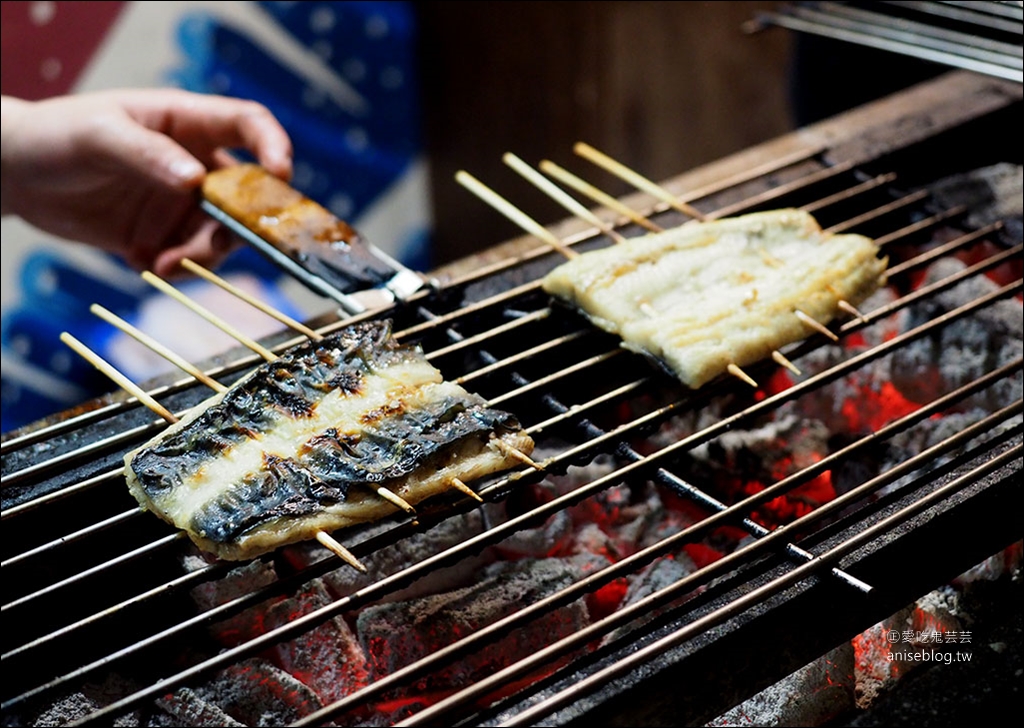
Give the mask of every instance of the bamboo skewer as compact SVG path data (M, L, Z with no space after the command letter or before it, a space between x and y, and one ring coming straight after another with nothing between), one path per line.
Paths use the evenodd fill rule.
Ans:
M841 299L837 301L837 306L844 311L858 319L862 323L868 323L868 318L854 306L845 300Z
M522 452L506 443L498 437L492 437L491 441L503 453L539 471L544 472L544 467Z
M468 496L483 504L483 499L474 491L470 488L460 479L456 477L451 479L451 486Z
M839 342L839 337L830 330L801 310L795 308L794 314L807 326L817 332L826 336L835 342Z
M179 418L161 405L140 387L110 364L68 333L64 332L60 335L61 340L69 346L99 370L113 380L127 392L131 394L170 424L178 422ZM363 573L367 571L366 567L347 549L326 532L318 531L316 535L317 540L347 563ZM224 391L228 387L211 379L214 391ZM115 323L112 319L120 320L112 314L109 320L104 313L100 316L110 321L120 328L119 323ZM141 341L157 344L143 333ZM132 330L141 333L129 325Z
M106 375L127 392L135 397L148 408L169 423L177 422L177 417L136 384L129 378L100 357L69 333L62 332L59 339L80 355L96 368Z
M638 188L649 193L665 202L677 210L695 219L703 221L706 217L698 210L667 190L583 142L577 142L573 150L579 155L601 167Z
M587 196L599 204L603 205L623 215L631 221L653 233L664 232L663 228L622 203L618 200L583 180L549 160L542 160L540 164L541 170L570 187Z
M617 242L624 242L625 238L610 225L600 219L585 207L530 167L517 156L511 153L506 153L503 157L503 161L546 194L564 207L570 212L593 225Z
M774 361L787 369L796 375L801 377L802 373L801 370L797 367L787 358L780 352L775 349L772 353L772 357Z
M140 274L144 280L189 308L206 320L220 329L268 361L273 361L277 356L254 340L240 332L227 322L192 300L162 279L148 271L144 271Z
M181 261L181 265L191 272L216 285L259 310L312 340L323 340L322 335L251 295L190 259L186 258Z
M464 170L459 170L455 176L457 181L469 190L504 214L527 232L535 235L568 259L578 257L580 254L568 247L548 230L516 208L495 192Z
M740 367L733 363L727 364L727 371L734 376L740 379L754 387L758 387L757 382L744 372Z
M317 531L315 536L317 541L326 548L347 563L363 573L367 573L367 568L359 561L355 555L325 531Z
M170 295L187 306L200 316L224 331L246 346L262 356L266 361L271 362L278 359L277 355L235 329L204 307L190 299L172 286L150 272L146 271L141 275L151 284ZM410 514L415 514L415 508L406 501L383 486L377 485L367 485L381 497Z
M141 343L202 383L218 392L226 390L226 386L215 380L200 369L182 357L150 337L146 334L98 304L91 304L90 311Z
M289 326L298 332L314 340L322 340L323 336L263 302L258 300L237 288L205 268L188 259L184 259L182 263L187 269L220 286L225 290ZM385 488L381 487L376 491L383 497L409 513L414 515L415 511L406 501ZM481 498L458 478L453 478L450 486L482 502Z

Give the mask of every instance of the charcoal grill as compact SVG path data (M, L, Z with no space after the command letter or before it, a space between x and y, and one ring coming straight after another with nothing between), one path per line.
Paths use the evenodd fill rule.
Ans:
M165 425L133 398L116 394L12 434L3 441L4 723L26 721L64 696L111 675L128 676L130 687L78 722L98 725L126 712L155 710L154 701L351 611L385 598L621 483L646 484L703 508L703 519L511 615L298 720L296 725L342 724L409 685L517 630L550 610L574 602L729 523L751 535L738 550L492 675L399 714L401 725L680 725L706 721L1021 537L1022 400L993 395L991 412L890 468L859 479L841 496L791 524L768 530L751 517L756 508L831 469L867 458L866 453L971 397L1019 388L1023 359L989 363L980 376L935 394L914 411L835 449L819 462L733 503L712 487L691 482L692 452L857 372L860 368L966 319L983 317L1000 302L1021 300L1021 247L998 222L972 223L976 205L940 199L928 185L941 178L999 162L1021 163L1017 146L980 144L1020 122L1021 85L960 70L664 182L665 186L711 218L785 206L805 207L829 228L874 236L888 255L897 296L884 305L832 327L842 340L868 335L883 322L966 282L998 273L998 281L968 301L890 338L875 341L781 387L756 389L731 378L689 392L542 293L538 279L562 259L528 234L435 272L439 285L385 311L308 322L323 334L365 317L391 317L399 340L419 343L442 372L516 415L551 456L543 462L549 474L610 457L611 470L546 503L529 502L520 495L546 475L529 467L473 485L485 501L509 504L511 518L386 576L375 577L350 595L226 650L208 645L208 628L344 566L333 556L290 569L278 553L263 558L277 562L279 578L204 611L189 596L190 589L223 578L234 565L215 562L184 570L189 540L138 508L124 486L120 458ZM404 515L335 535L360 559L477 508L476 502L455 492L420 506L415 520ZM194 379L152 382L150 394L178 413L209 395ZM664 444L652 437L672 417L720 405L721 418ZM569 219L549 227L562 241L581 251L613 243L582 220ZM909 283L932 259L957 252L972 254L964 270L919 288ZM203 368L228 385L260 362L250 351L233 350ZM622 200L665 228L687 220L667 204L640 192ZM817 333L784 353L797 364L831 344ZM597 212L628 236L641 231L605 208ZM767 362L748 371L760 383L771 382L778 365ZM286 332L263 343L278 352L301 340ZM931 242L938 227L956 231L939 249Z

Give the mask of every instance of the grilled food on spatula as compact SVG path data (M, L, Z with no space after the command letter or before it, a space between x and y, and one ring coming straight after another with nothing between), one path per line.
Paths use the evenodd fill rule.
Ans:
M446 380L418 348L395 343L388 322L369 322L348 327L321 340L300 344L260 367L222 393L199 404L168 429L125 457L128 488L143 507L186 532L199 547L226 560L244 559L339 528L379 519L397 510L374 490L381 485L412 505L450 488L453 479L469 481L516 465L510 451L529 454L534 444L511 414L490 408L483 399Z
M582 311L596 325L621 337L623 347L653 357L689 387L697 389L726 371L730 364L742 367L766 358L783 346L807 337L812 332L802 314L824 326L841 313L843 302L854 307L885 283L887 259L878 257L878 245L862 235L825 233L811 214L795 209L784 209L686 225L663 232L641 236L607 248L584 253L552 270L543 281L543 289Z

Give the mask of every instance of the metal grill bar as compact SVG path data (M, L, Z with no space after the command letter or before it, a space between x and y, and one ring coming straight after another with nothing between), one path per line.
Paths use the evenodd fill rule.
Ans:
M593 591L626 573L630 573L686 543L692 541L734 516L752 499L735 504L726 515L716 514L656 544L624 558L615 564L592 574L557 594L539 601L450 645L444 650L407 666L363 689L298 721L295 725L314 725L333 718L377 698L382 698L387 691L408 683L451 661L456 650L477 649L504 633L527 615L540 615ZM689 583L685 586L675 586L612 614L568 638L553 644L524 663L517 664L515 669L496 674L493 679L499 684L510 682L616 629L685 593L696 585ZM883 441L999 380L1011 371L1021 370L1024 361L1018 361L942 398L829 456L824 460L772 486L773 493L783 492L809 480L843 459L879 441ZM458 702L481 697L492 688L479 683ZM704 584L724 569L720 566L709 566L699 582ZM758 495L755 500L763 502L766 497ZM755 503L744 510L751 510L759 503Z
M503 727L530 725L562 707L637 668L653 656L677 646L701 632L721 623L730 617L778 593L801 580L809 577L824 566L837 561L883 533L938 503L964 487L1020 458L1024 448L1019 445L1008 452L985 463L899 512L866 529L843 544L823 553L814 560L738 598L727 607L700 618L669 636L637 650L634 654L580 682L572 689L555 696L503 723ZM419 725L429 718L432 711L439 710L440 703L423 711L411 719L395 724L403 726ZM753 549L762 544L763 540L742 549ZM818 515L817 510L804 518ZM861 488L876 484L872 481ZM457 700L449 697L445 703ZM791 524L796 527L801 519Z
M128 442L151 436L167 425L158 417L147 425L123 430L117 434L79 449L55 456L0 478L0 485L16 485L54 470L66 467L78 459L86 459L97 453L123 446ZM485 308L494 307L533 291L539 290L540 281L533 281L506 292L430 320L395 333L396 339L418 335L428 330L474 314ZM711 219L746 210L791 192L836 176L850 169L852 164L841 164L811 174L785 185L781 185L767 193L716 211L707 216ZM249 355L230 366L206 371L207 375L216 378L262 362L258 356ZM318 333L326 334L369 316L365 313L322 328ZM274 353L279 353L302 341L303 337L296 337L271 348ZM149 393L155 397L171 392L171 387L162 387ZM196 380L189 378L185 383L193 386ZM600 233L596 230L585 237ZM173 413L179 417L183 411Z
M967 237L944 246L939 250L943 253L950 251L959 245L965 245L979 238L984 231L981 231L967 235ZM908 263L896 267L892 269L893 274L905 269L907 265L915 262L909 260ZM927 260L938 256L939 251L934 251L927 255ZM111 473L112 476L118 473Z
M694 488L676 474L690 451L731 429L747 423L783 404L810 393L876 359L896 351L912 340L931 335L961 318L982 311L998 299L1021 295L1022 281L1008 285L878 347L874 347L800 383L789 390L755 404L645 458L630 450L627 439L647 431L678 413L687 412L728 391L728 382L714 383L698 392L678 395L666 406L653 405L644 412L611 426L596 424L610 406L634 394L655 393L660 380L653 376L589 384L577 395L570 385L586 380L569 372L560 377L539 359L545 353L562 350L574 352L569 366L581 367L580 362L597 362L605 371L618 375L627 375L619 349L602 347L606 339L585 325L563 328L571 322L555 309L549 308L537 281L496 293L487 293L479 300L464 302L459 294L467 294L474 283L489 282L489 276L531 265L545 266L553 253L540 247L524 255L512 257L447 284L444 289L418 295L410 308L395 310L397 335L405 339L422 339L429 357L444 369L448 362L464 357L481 365L457 364L462 370L459 382L473 382L481 392L500 387L493 400L521 403L522 410L530 415L524 422L531 435L554 430L578 433L580 439L568 438L579 443L559 450L557 456L544 462L552 473L600 453L616 454L619 464L607 478L593 480L552 504L532 509L517 518L382 579L352 595L214 657L200 660L119 701L88 717L86 723L101 721L246 657L253 656L270 646L303 634L331 618L387 596L442 567L454 565L488 545L495 544L522 529L600 492L616 483L652 479L674 491L683 493L713 512L676 540L663 540L628 561L613 564L614 569L587 578L549 597L545 605L564 604L615 578L631 573L629 569L658 558L676 547L699 537L718 523L745 523L748 531L764 531L753 515L757 505L800 486L828 467L820 462L770 486L769 492L727 507L713 495ZM63 667L55 678L43 685L37 683L4 703L4 711L61 689L73 689L78 681L129 659L147 656L151 648L173 646L175 640L292 590L340 566L333 556L222 605L184 619L170 624L154 624L143 639L126 646L123 639L103 647L102 653L82 655L68 671ZM821 148L813 153L800 153L769 163L766 168L779 169L801 165L798 178L756 193L746 194L739 203L717 204L716 218L725 210L731 214L792 197L815 195L815 200L792 205L825 212L821 219L829 218L828 206L858 204L858 197L877 191L885 194L893 175L862 176L849 185L843 175L857 172L851 162L830 168L815 168ZM102 625L130 607L158 609L164 597L175 594L186 598L188 589L224 575L231 565L217 564L147 588L142 583L113 606L85 616L70 613L71 622L46 635L30 635L31 639L2 656L6 667L37 651L60 649L63 640L80 631ZM448 663L543 614L542 607L532 607L486 629L468 641L458 641L419 662L379 680L367 688L303 720L307 725L366 703L432 669ZM787 555L804 565L778 567L804 574L801 578L813 584L838 562L812 557L813 548L805 548L796 538L796 526L815 522L794 522L794 530L764 534L751 545L757 547L716 568L754 569L756 560ZM870 312L864 320L852 320L835 328L842 335L852 334L919 301L942 292L963 281L993 269L1006 262L1018 260L1022 249L1019 245L991 256L966 270ZM467 499L457 499L453 505L424 509L420 523L406 518L393 525L387 524L352 547L353 553L368 554L455 515L469 511L475 506ZM3 512L3 521L18 525L17 516L28 516L44 504L74 507L76 497L113 488L119 481L120 470L88 474L68 485L58 483L62 490L41 496ZM887 426L871 437L863 438L840 452L848 456L860 447L868 447L880 437L892 437L897 426L911 427L942 401L949 407L949 396L983 388L1021 370L1020 359L937 401ZM91 577L125 566L120 557L104 562L104 568L96 566L71 579L67 586L56 588L51 583L27 596L18 596L13 603L19 611L36 602L53 602L72 586L86 588ZM61 538L50 538L43 543L33 544L2 562L11 569L26 569L68 553ZM895 200L871 207L872 213L848 215L846 224L884 223L883 216L899 217L926 199L926 195L913 192ZM87 547L110 529L146 517L139 513L111 512L110 516L97 523L67 531L72 543ZM910 237L963 213L963 207L927 215L926 219L918 220L897 229L875 238L881 244L910 242ZM478 492L487 500L498 500L518 486L541 477L529 469L484 483ZM132 427L140 427L138 403L118 403L102 410L108 414L75 418L78 423L101 422L106 416L136 415ZM931 250L890 268L890 278L912 272L942 255ZM573 648L562 643L525 662L518 663L509 669L529 671L531 664L544 665ZM946 254L968 246L999 229L994 225L984 232L970 233L940 247ZM437 711L446 715L472 708L468 693L459 693ZM260 361L250 355L218 369L220 376L237 375ZM32 433L14 442L4 442L4 457L31 443L42 442L47 435ZM617 626L644 615L639 609L592 628L605 635ZM191 379L157 390L170 397L188 396L195 388ZM567 240L574 246L603 243L597 230L585 230ZM794 346L787 356L800 356L828 343L818 336ZM717 571L701 570L679 588L707 583ZM509 673L502 673L478 688L486 696L488 685L508 685ZM512 346L513 353L502 352L514 338L539 342L530 347ZM736 184L755 180L768 171L738 175ZM1019 403L999 414L1009 417L1020 417ZM413 725L431 720L431 713L421 713L411 720ZM659 203L650 208L652 214L673 214ZM324 327L326 333L356 321L352 319ZM537 708L548 716L557 704L546 702ZM49 432L75 432L75 428L62 423ZM280 352L303 339L280 342L275 348ZM44 470L15 483L28 482L52 471ZM62 454L62 467L76 462L75 458ZM139 547L156 549L162 538ZM942 443L953 449L966 440ZM409 323L407 315L415 310L418 319ZM828 511L815 511L820 519L828 518ZM1014 438L1020 438L1020 426L1011 432ZM585 683L587 691L600 682ZM451 311L448 306L456 298L460 298ZM529 371L530 379L521 375L519 371ZM824 191L817 189L818 185L832 187ZM513 387L499 386L508 380ZM834 190L841 181L845 189ZM723 183L718 190L731 189ZM3 485L11 484L5 474ZM91 454L82 459L89 461L95 456ZM691 192L687 199L700 197ZM816 565L802 573L806 565ZM738 612L744 607L728 607ZM663 593L657 598L669 600ZM804 175L806 166L813 169Z
M523 392L517 392L514 394L520 394ZM115 473L110 474L113 475L117 473Z
M610 483L608 477L594 481L521 517L495 528L364 589L355 597L345 598L257 638L243 646L226 652L136 694L127 702L117 703L119 709L161 694L198 676L255 653L269 645L295 636L360 603L366 603L387 593L387 586L401 577L412 580L415 573L427 573L487 545L500 541L523 523L534 522L600 491ZM709 440L715 435L824 383L835 379L905 344L987 305L990 301L1019 292L1023 284L1006 286L842 363L721 421L714 426L674 443L647 457L644 462L627 464L614 474L615 482L633 473L650 472L651 466ZM124 650L117 652L15 698L5 709L77 679L147 646L155 641L169 638L186 628L211 621L220 608L214 608L194 619L187 621ZM591 450L590 444L561 453L557 460L571 463L580 450ZM635 426L673 409L669 407L637 419L630 426ZM225 612L230 608L249 604L250 600L244 597L224 605ZM618 429L608 434L607 439L618 440L625 434ZM763 491L753 498L778 495ZM528 477L530 471L524 471L520 476Z
M1015 82L1024 82L1019 41L1021 33L1020 21L995 18L947 6L940 11L935 3L892 3L888 4L937 15L964 25L964 30L950 30L924 22L908 20L885 12L882 4L876 4L869 10L854 10L837 3L822 2L782 6L778 12L761 12L747 26L748 32L755 32L771 25L904 55L947 66L964 69ZM1018 45L1001 40L1006 37L1018 39ZM977 3L982 6L995 3Z
M3 441L0 445L0 453L6 454L68 431L74 430L116 413L140 406L133 397ZM691 201L710 196L811 159L820 152L822 148L811 148L778 157L690 192L686 198ZM466 274L449 282L441 292L461 289L480 280L486 279L551 253L547 246L540 246L531 253L515 259L504 259L487 266L481 266ZM260 362L259 356L243 356L231 363L206 369L205 374L215 378L235 374ZM147 391L154 399L195 385L195 380L190 377ZM354 316L321 328L318 333L327 334L343 326L371 318L371 313ZM270 349L278 354L303 340L300 336L283 342ZM567 242L572 244L598 236L602 231L592 230L581 233ZM664 203L659 203L639 212L648 217L669 209ZM408 300L411 305L421 301L431 294L426 288L411 295ZM839 172L848 170L850 165L839 165L831 168ZM415 335L421 330L413 326L405 335ZM535 284L526 284L519 293L534 289ZM7 483L5 475L0 482Z

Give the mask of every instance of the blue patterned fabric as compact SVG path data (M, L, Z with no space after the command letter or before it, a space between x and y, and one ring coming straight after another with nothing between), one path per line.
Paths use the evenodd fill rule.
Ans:
M359 229L359 218L407 176L421 153L420 115L415 62L416 27L413 6L407 2L257 2L244 4L244 18L217 14L215 5L182 14L175 32L183 61L166 70L166 83L187 89L254 99L270 108L290 132L295 150L295 187ZM121 333L88 311L94 302L137 324L142 311L158 294L112 257L111 264L123 268L128 285L113 285L54 253L38 253L25 258L21 275L23 299L4 313L2 322L3 372L1 385L4 433L116 388L113 384L58 339L66 330L117 367ZM276 293L282 274L254 250L244 249L232 255L217 273L230 277L233 273L258 278L265 298L291 316L303 315ZM429 269L429 221L421 220L397 229L392 239L372 241L412 269ZM160 340L174 350L175 340Z

